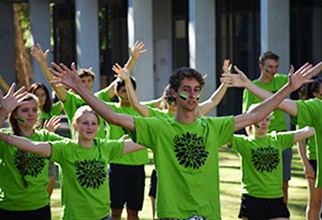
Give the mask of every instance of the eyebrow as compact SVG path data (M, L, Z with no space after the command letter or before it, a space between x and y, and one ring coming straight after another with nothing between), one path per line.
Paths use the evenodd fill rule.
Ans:
M186 88L194 88L192 87L187 85L184 85L181 87ZM195 88L201 88L201 86L195 86L197 87L193 87Z

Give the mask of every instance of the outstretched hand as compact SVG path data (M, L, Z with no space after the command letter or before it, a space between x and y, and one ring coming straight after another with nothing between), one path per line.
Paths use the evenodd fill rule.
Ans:
M143 41L136 41L133 47L131 48L132 47L127 48L129 49L129 52L132 58L136 60L144 53L148 50L144 49L143 50L144 46L144 45Z
M126 67L122 68L117 62L114 66L113 64L112 70L116 73L114 76L119 78L125 81L130 80L130 73L129 73L127 68Z
M225 59L223 65L223 67L222 68L224 73L231 73L232 65L233 64L231 64L229 59Z
M48 58L49 50L48 48L45 52L46 53L44 53L42 48L40 44L38 42L37 45L33 45L31 48L31 55L36 59L38 63L46 62L47 56Z
M60 121L61 121L60 117L58 116L54 116L52 117L48 120L45 121L44 124L43 128L51 132L55 132L61 125Z
M54 79L51 81L49 82L52 84L56 84L60 85L62 84L73 89L76 89L77 85L82 84L79 76L76 70L75 63L73 62L70 69L64 64L57 65L56 63L52 62L51 64L55 69L55 70L52 68L49 69L50 72L55 75Z
M231 71L231 66L229 71L229 67L225 69L228 70L224 72L220 78L221 82L225 84L225 86L230 87L241 87L245 88L247 87L247 83L251 82L250 81L244 73L235 65L234 68L237 73L238 74L232 74Z
M27 92L24 86L15 92L14 91L16 85L14 82L10 87L6 95L3 97L2 91L0 89L0 109L4 114L8 114L14 110L17 107L22 104L27 103L23 101L24 97L27 93Z
M288 77L289 75L289 79L288 84L291 88L293 92L294 91L296 90L304 84L307 83L315 81L311 79L309 79L312 74L312 73L314 70L312 64L306 63L301 67L294 73L294 67L291 65L290 71Z

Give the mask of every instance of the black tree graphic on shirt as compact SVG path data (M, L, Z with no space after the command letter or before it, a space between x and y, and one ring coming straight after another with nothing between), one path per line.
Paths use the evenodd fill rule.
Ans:
M179 164L184 166L187 168L189 167L194 169L198 169L203 165L204 165L208 157L209 151L208 153L205 149L204 142L204 137L200 136L198 138L197 134L192 134L188 132L186 134L178 135L175 136L174 141L174 150L176 154L176 156L179 162Z
M253 148L251 151L252 162L256 170L262 172L271 172L276 169L280 161L278 149L273 148L269 146L267 147L261 147L255 150Z
M77 179L81 185L87 188L91 188L98 189L102 184L103 186L105 179L106 181L107 173L107 167L106 163L101 161L95 160L86 160L82 161L75 161Z
M25 176L29 175L33 177L37 177L42 171L45 166L46 162L46 158L42 156L37 155L32 153L27 152L23 152L23 158L21 158L21 150L16 150L14 154L14 162L15 166L19 171L19 173L24 175Z

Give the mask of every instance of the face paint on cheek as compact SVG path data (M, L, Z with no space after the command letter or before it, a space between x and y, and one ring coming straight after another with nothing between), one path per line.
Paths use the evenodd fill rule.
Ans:
M199 100L200 98L200 94L196 96L196 99Z
M254 127L260 128L260 127L259 123L253 124L256 126Z
M26 120L20 116L18 116L17 119L22 122L24 122L22 123L26 122Z
M270 73L270 70L267 68L265 68L265 71L268 73Z
M180 93L179 96L181 99L186 100L187 100L187 96L184 94Z

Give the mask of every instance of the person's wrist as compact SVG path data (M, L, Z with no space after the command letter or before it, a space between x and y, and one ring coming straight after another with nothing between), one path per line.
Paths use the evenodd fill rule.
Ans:
M7 133L3 132L1 134L1 138L7 145L10 139L11 135L8 131Z

